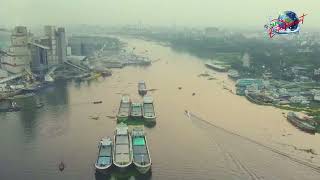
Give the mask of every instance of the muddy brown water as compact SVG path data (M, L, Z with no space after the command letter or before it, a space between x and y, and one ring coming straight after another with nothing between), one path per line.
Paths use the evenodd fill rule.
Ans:
M258 106L251 103L244 98L232 94L228 89L233 90L233 82L229 80L225 74L218 73L205 68L202 60L185 53L177 52L153 42L125 38L131 50L135 47L135 53L140 53L156 61L151 67L127 67L123 69L113 70L113 75L105 79L101 78L96 81L78 83L72 82L58 82L55 87L48 88L36 97L19 100L18 104L24 107L24 111L13 113L0 113L0 180L30 180L39 179L54 180L59 179L63 180L80 179L86 180L95 179L273 179L300 179L320 179L320 173L310 167L320 165L319 156L297 150L293 147L304 148L313 148L316 152L320 152L320 140L319 135L310 135L300 131L290 125L282 115L284 111L270 107ZM116 125L114 117L117 111L121 94L130 94L133 101L142 101L137 91L137 84L138 80L145 80L148 88L158 90L147 92L154 97L157 116L157 123L155 127L146 129L152 160L152 174L145 176L140 176L135 173L112 173L107 176L95 176L94 165L97 154L97 147L99 139L104 136L112 136ZM39 100L46 105L39 109L33 108ZM57 167L62 160L65 164L65 168L61 173ZM189 118L185 113L185 109L200 118ZM197 76L202 73L206 73L215 78L209 81L207 77ZM244 138L249 138L266 146L259 145ZM102 100L102 104L94 104L91 102ZM96 121L90 117L99 117ZM278 152L273 151L267 148L273 148ZM226 132L216 126L224 128Z

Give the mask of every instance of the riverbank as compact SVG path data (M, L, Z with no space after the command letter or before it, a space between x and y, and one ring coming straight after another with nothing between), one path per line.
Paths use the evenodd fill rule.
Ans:
M273 107L257 106L248 101L244 98L233 94L226 90L226 91L220 90L226 88L235 92L235 82L229 79L226 73L215 72L214 75L215 81L209 81L205 78L198 77L198 74L209 71L204 66L203 61L191 55L181 54L182 58L188 59L187 61L179 60L166 59L165 57L161 57L161 53L159 53L159 57L163 60L154 64L161 65L175 72L172 74L163 74L162 76L172 79L169 82L177 80L172 87L178 91L172 94L179 96L180 91L186 100L182 102L184 109L188 109L198 113L198 114L211 121L247 135L251 137L255 137L259 139L273 143L275 146L279 146L278 142L289 144L293 144L302 147L309 147L317 149L320 152L318 140L319 136L311 136L300 131L287 122L282 113L287 111L279 109ZM173 50L167 47L161 48L162 49L166 49L166 53L174 52ZM185 69L178 68L170 69L173 67L184 67ZM299 137L297 140L292 134L296 134L295 136ZM197 94L192 97L193 91ZM178 88L179 86L183 88L179 91ZM283 148L287 151L292 151L289 149ZM182 82L181 79L187 79ZM152 43L152 46L157 46ZM177 105L179 108L181 105Z

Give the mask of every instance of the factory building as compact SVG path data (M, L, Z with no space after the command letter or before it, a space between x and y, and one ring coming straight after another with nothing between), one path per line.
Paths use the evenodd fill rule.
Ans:
M64 63L66 61L67 51L67 45L65 33L65 29L63 28L58 28L56 33L57 45L57 50L58 62L60 63Z
M56 34L55 27L53 26L45 26L44 29L45 37L46 38L42 39L42 45L49 47L48 54L48 66L50 66L58 64L57 52L57 48L56 43L57 42L56 38Z
M47 70L48 66L48 53L49 47L41 45L41 40L35 40L34 42L30 43L31 47L32 60L30 65L31 67L32 72L36 74L43 74L43 72Z
M56 65L65 62L66 58L67 50L67 45L65 33L65 29L63 28L59 28L56 30L57 29L53 26L45 26L44 28L45 36L42 40L41 38L41 44L49 48L47 52L48 58L48 66Z
M11 36L11 45L6 53L8 54L2 59L2 68L7 71L11 73L20 73L26 70L30 70L31 55L28 44L29 40L29 34L26 27L22 26L18 26L14 28L14 29Z
M57 29L53 26L44 26L44 37L32 37L30 33L28 33L27 28L23 26L18 26L14 28L11 37L11 45L7 51L6 51L1 63L1 68L9 72L14 74L21 73L26 70L38 74L42 74L50 68L57 65L64 63L66 61L67 51L67 45L65 33L65 28L59 28Z

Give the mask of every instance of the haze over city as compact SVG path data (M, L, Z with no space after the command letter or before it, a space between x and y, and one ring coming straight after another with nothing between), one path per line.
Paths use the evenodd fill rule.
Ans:
M140 23L148 25L162 25L169 26L173 25L182 26L214 26L247 28L261 28L265 24L269 17L276 17L279 12L286 10L292 10L299 14L307 13L306 22L303 28L319 28L320 26L317 22L320 18L319 10L320 2L316 0L300 1L302 0L245 0L241 1L235 0L191 0L193 1L184 0L91 0L1 0L0 5L0 24L21 25L21 24L30 25L54 24L58 25L65 24L85 24L108 25L113 25L136 24Z
M290 180L294 179L320 180L320 0L121 0L0 0L0 180L68 180L72 179L99 180L206 180L211 179L262 180Z

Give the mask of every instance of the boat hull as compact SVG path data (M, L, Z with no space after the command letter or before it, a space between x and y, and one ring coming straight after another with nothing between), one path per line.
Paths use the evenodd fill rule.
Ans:
M149 117L144 117L144 124L148 127L154 127L156 124L156 117L151 118Z
M300 122L297 121L299 120L296 120L293 118L288 117L287 120L294 126L303 131L311 134L315 134L316 132L316 128L310 128L305 126Z
M116 156L117 150L116 151L117 144L116 135L114 135L113 142L114 142L113 151L113 163L117 170L121 171L125 171L130 168L130 167L132 164L133 155L132 152L132 145L131 138L130 134L127 134L128 138L129 145L128 143L129 149L129 155L128 153L129 158L129 162L126 162L126 164L119 164L119 162L117 162L117 160Z
M145 165L147 166L142 166L136 163L134 163L136 169L142 174L146 174L148 171L149 173L149 171L151 168L151 164Z
M146 95L147 94L147 90L143 89L145 90L138 90L138 93L142 96Z
M145 135L140 135L142 134L137 131L133 130L133 136L132 140L133 146L133 163L136 169L142 174L146 174L151 168L152 161L151 160L150 153L147 140ZM144 141L140 141L142 137ZM136 141L135 140L135 138L137 138ZM148 158L143 158L146 157Z
M131 115L131 119L136 120L140 120L144 117L141 115L136 115L138 116Z
M128 121L129 117L130 116L117 116L117 121L120 122L124 122Z
M112 168L112 164L108 166L104 167L101 167L96 164L95 163L95 168L96 172L105 173L110 172L111 168Z
M239 79L241 77L237 76L233 76L229 75L228 76L230 79L235 81Z
M145 122L148 123L152 123L150 124L156 123L156 117L143 117Z
M132 163L132 162L129 163L125 165L120 165L114 162L114 164L113 162L114 166L118 169L117 170L121 171L125 171L129 169L131 167Z
M228 69L226 68L218 67L214 65L210 64L205 64L206 67L215 71L222 72L227 72Z
M317 130L318 129L314 126L313 126L310 124L298 119L298 118L291 114L288 114L287 116L287 120L294 126L303 131L311 134L315 134Z

